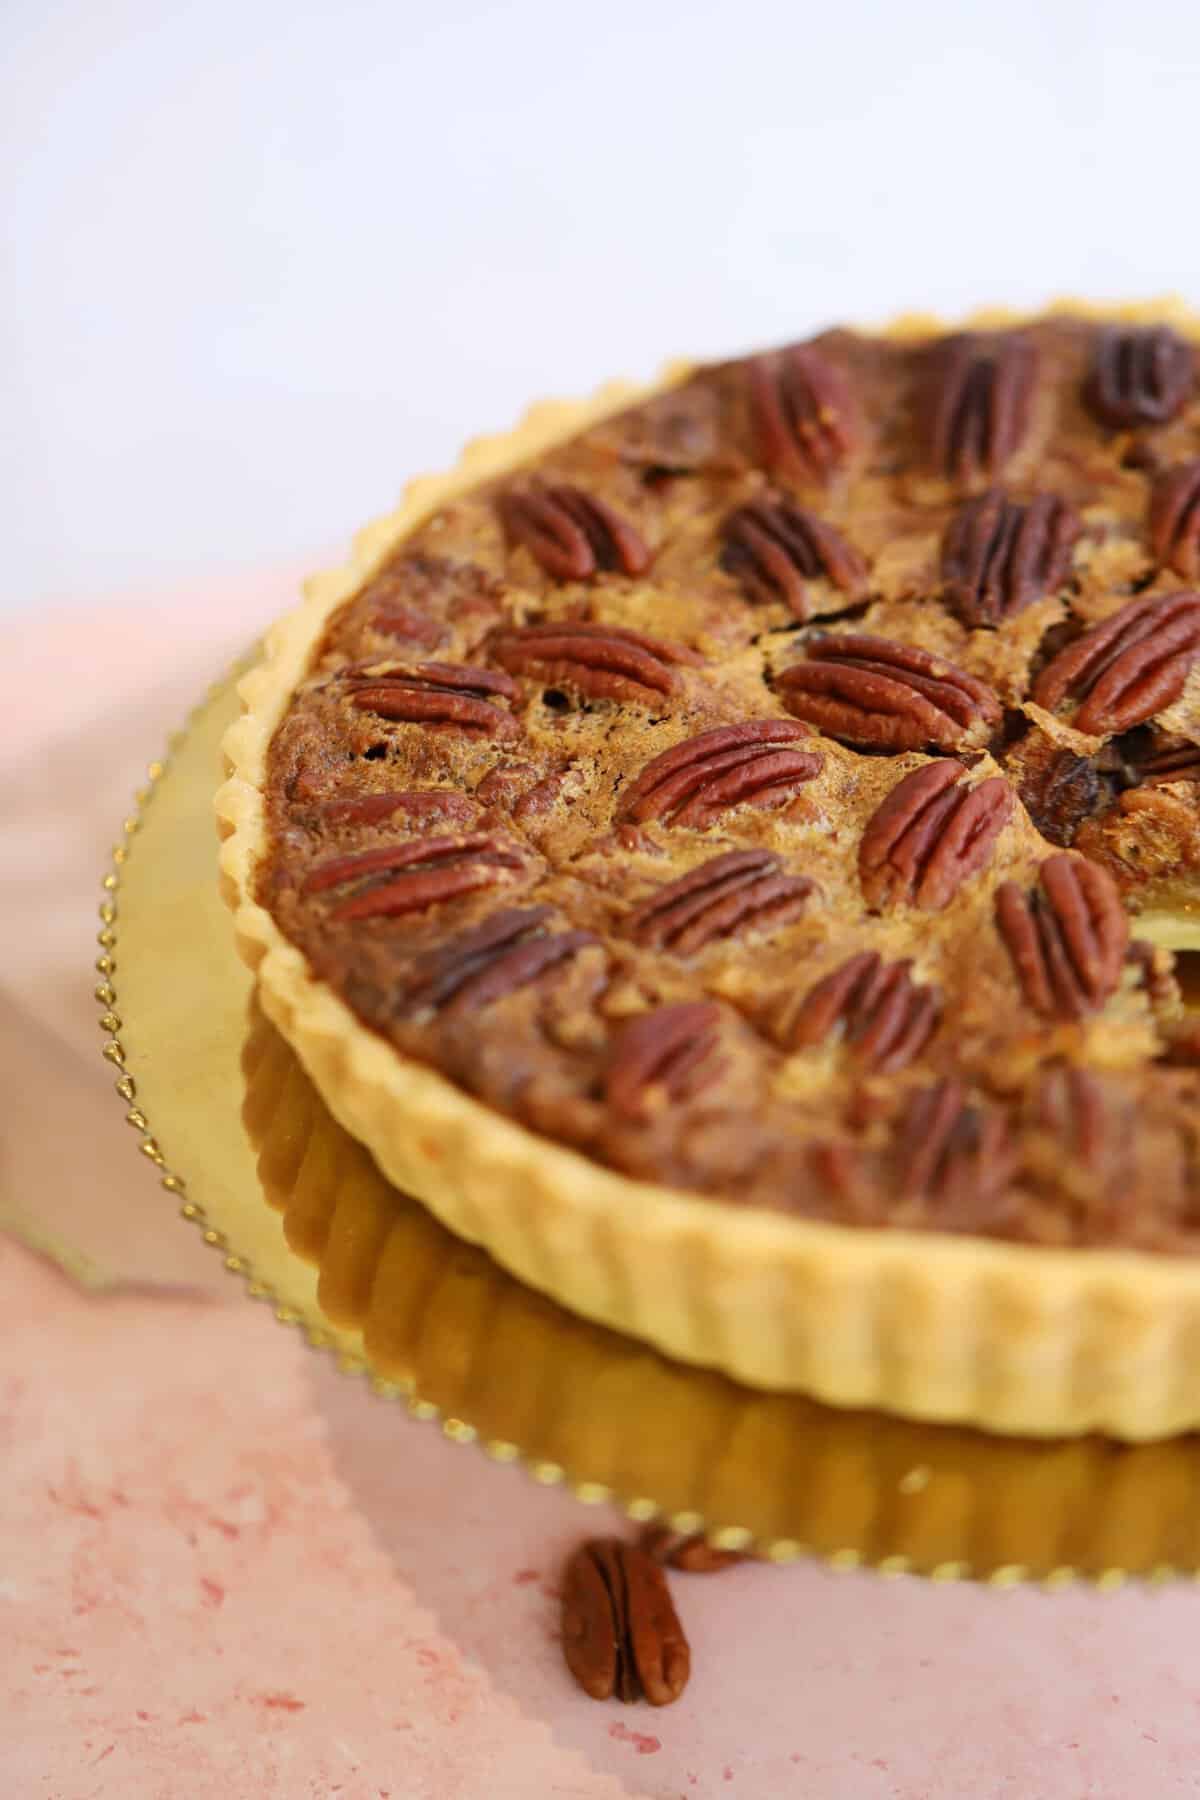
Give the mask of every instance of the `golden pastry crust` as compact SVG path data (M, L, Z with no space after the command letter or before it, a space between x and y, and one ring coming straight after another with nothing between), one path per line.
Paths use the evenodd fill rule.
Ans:
M594 1318L650 1339L675 1355L718 1365L762 1386L799 1386L836 1403L881 1405L927 1417L969 1420L1002 1429L1047 1432L1102 1428L1130 1437L1159 1435L1200 1421L1176 1355L1200 1322L1200 1277L1189 1262L1107 1250L1051 1250L891 1229L863 1230L731 1206L615 1173L499 1116L364 1027L255 898L265 851L264 795L271 741L331 619L398 543L459 495L520 466L642 396L611 388L586 408L538 408L513 436L474 446L452 477L415 485L399 513L360 538L353 568L312 584L305 607L271 634L266 662L242 684L247 713L225 744L233 772L218 800L225 888L237 911L239 944L258 971L265 1007L297 1050L337 1117L373 1151L389 1178L419 1195L447 1224L482 1243L519 1275ZM660 388L680 383L688 372L676 368ZM1163 307L1140 313L1162 322ZM835 767L839 752L821 740Z

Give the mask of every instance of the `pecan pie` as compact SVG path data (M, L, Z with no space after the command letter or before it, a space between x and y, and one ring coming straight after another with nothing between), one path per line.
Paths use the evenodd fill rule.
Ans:
M1076 307L952 332L914 322L876 336L841 330L747 360L672 371L650 391L608 390L588 406L538 408L514 435L476 445L451 477L415 484L400 513L364 534L351 570L313 582L305 607L275 630L226 746L232 773L219 797L225 883L265 1004L336 1114L396 1181L526 1279L590 1316L759 1384L1002 1429L1149 1436L1200 1424L1200 1037L1183 1006L1174 951L1200 943L1200 413L1196 326L1172 307L1099 311Z

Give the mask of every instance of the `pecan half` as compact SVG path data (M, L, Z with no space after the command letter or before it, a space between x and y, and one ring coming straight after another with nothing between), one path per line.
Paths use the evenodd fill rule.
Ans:
M397 790L364 794L326 802L320 809L320 817L326 824L378 824L400 812L415 822L426 823L439 818L454 823L469 824L477 816L479 809L475 799L450 789L428 789L424 790Z
M952 481L997 478L1020 446L1028 429L1037 377L1038 357L1032 341L1017 333L980 334L962 333L937 341L926 354L917 413L929 466Z
M1037 1084L1035 1114L1039 1124L1062 1141L1075 1159L1091 1169L1099 1168L1107 1158L1109 1147L1109 1116L1104 1089L1096 1076L1089 1071L1069 1064L1058 1063L1041 1070Z
M1194 385L1195 371L1192 347L1170 328L1162 326L1142 328L1108 328L1097 333L1092 360L1083 391L1086 405L1101 422L1118 430L1166 424L1175 418L1186 404Z
M690 1676L690 1651L659 1564L639 1548L612 1538L586 1541L568 1560L563 1587L562 1640L566 1664L583 1691L599 1701L614 1696L629 1703L643 1696L653 1705L662 1706L680 1698Z
M797 917L815 886L808 878L780 873L780 857L766 850L731 851L709 859L680 878L658 888L629 912L626 930L638 943L687 955L705 948L709 943L744 929L774 929Z
M718 372L700 371L696 376L604 421L591 435L601 457L616 458L637 470L644 484L652 490L680 476L737 474L744 470L747 459L735 445L727 428L725 390L732 385L729 369Z
M1183 592L1133 601L1062 649L1039 674L1033 688L1033 699L1052 712L1066 699L1078 698L1081 703L1071 721L1077 730L1097 736L1130 730L1173 703L1181 695L1191 668L1200 655L1200 592Z
M973 787L964 786L965 769L955 761L937 761L924 765L903 778L890 792L867 823L859 848L859 874L864 897L875 911L903 902L931 912L945 907L968 878L986 865L995 841L1012 812L1013 797L1008 782L995 776Z
M1070 569L1072 551L1081 527L1075 509L1055 495L1042 493L1024 506L1009 500L999 488L993 488L965 504L947 527L941 551L941 566L947 601L968 627L995 627L1064 583Z
M494 914L481 925L440 945L417 963L403 993L406 1011L438 1010L454 1014L474 1012L539 980L547 971L598 942L594 934L581 930L553 933L544 929L552 914L549 906L505 909Z
M720 1006L712 1002L686 1002L658 1007L623 1024L612 1041L605 1081L605 1100L612 1111L632 1121L644 1118L660 1100L674 1106L691 1098L718 1078L726 1063L714 1056L721 1018Z
M857 444L858 428L855 410L845 378L818 350L805 344L753 359L748 368L750 404L763 464L770 470L796 482L827 481L845 461Z
M1188 1068L1200 1067L1200 1017L1191 1014L1168 1031L1165 1044L1158 1060L1170 1066Z
M923 1050L939 1021L940 997L937 990L912 982L909 960L888 964L875 952L863 952L852 957L811 988L791 1021L790 1046L797 1050L822 1043L837 1026L843 1027L844 1039L857 1062L877 1073L891 1073L906 1067Z
M1156 479L1152 491L1149 510L1149 534L1152 548L1159 564L1169 566L1186 579L1197 579L1200 575L1200 457L1167 469Z
M1134 1227L1140 1201L1146 1197L1138 1179L1135 1156L1138 1134L1125 1093L1089 1070L1057 1062L1039 1071L1028 1111L1037 1136L1026 1138L1026 1157L1037 1189L1056 1195L1059 1220L1065 1215L1082 1241L1111 1241L1115 1233Z
M1129 789L1121 795L1118 803L1120 812L1126 819L1139 820L1151 833L1161 833L1182 851L1196 831L1195 811L1184 797L1164 791L1165 783L1151 783ZM1104 837L1097 833L1102 844Z
M502 494L496 504L509 539L526 546L544 571L560 581L586 581L602 571L615 571L631 577L643 574L651 560L650 551L637 531L606 502L569 484L546 484L536 480Z
M1177 1010L1181 998L1180 987L1176 977L1172 951L1137 938L1130 942L1126 955L1126 964L1137 972L1136 988L1147 995L1150 1004L1157 1012Z
M618 819L642 823L656 818L680 826L703 828L728 809L741 804L769 805L785 799L820 772L824 759L819 750L795 747L801 740L811 744L807 726L790 720L765 719L745 722L700 733L652 758L623 796L617 812Z
M836 738L864 748L915 750L931 745L946 751L981 742L1002 721L1002 707L991 689L950 662L916 647L868 635L816 635L803 645L807 656L776 675L775 684L790 712Z
M518 699L520 690L506 674L474 666L427 662L408 668L386 668L377 673L356 668L341 672L350 687L349 700L355 708L393 721L443 725L482 732L507 741L520 735L520 724L494 701Z
M867 1222L878 1214L878 1193L862 1144L841 1139L815 1141L808 1145L804 1159L809 1178L818 1194L837 1202L839 1215L849 1221Z
M432 649L445 637L445 628L442 623L412 607L390 600L381 604L369 615L368 622L371 628L383 635L409 641Z
M750 1559L743 1553L720 1549L708 1543L702 1533L679 1533L665 1526L650 1526L642 1533L641 1548L656 1561L668 1567L688 1573L707 1574L721 1572Z
M381 883L360 888L333 908L332 918L342 921L397 916L417 911L506 879L506 871L520 870L524 865L517 849L483 833L462 836L420 839L329 859L312 866L301 890L306 895L386 877Z
M498 632L491 641L492 654L509 672L534 674L547 684L568 686L589 697L644 703L674 692L677 684L671 665L699 665L703 659L687 648L648 637L640 632L612 625L567 620Z
M1200 744L1181 742L1168 748L1158 750L1136 761L1135 770L1138 786L1161 786L1176 782L1200 782Z
M736 509L726 517L721 530L725 545L720 565L739 581L748 598L763 604L782 599L797 618L808 619L814 612L806 582L824 578L851 603L863 593L868 569L863 559L834 527L784 497L767 496ZM842 608L831 606L820 610L834 612Z
M961 1082L947 1078L918 1093L909 1105L893 1144L893 1166L898 1196L905 1201L924 1199L935 1207L934 1222L943 1227L971 1230L997 1223L997 1214L1015 1171L1018 1155L1006 1118L969 1101Z
M1039 889L1029 893L1010 880L996 894L996 921L1027 1002L1040 1016L1052 1020L1074 1020L1103 1005L1119 985L1129 937L1129 924L1115 882L1104 868L1082 857L1058 853L1041 864Z

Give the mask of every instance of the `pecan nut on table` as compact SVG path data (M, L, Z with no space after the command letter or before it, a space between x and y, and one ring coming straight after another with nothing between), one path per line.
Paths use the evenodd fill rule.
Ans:
M582 1690L595 1699L646 1700L657 1707L679 1699L692 1673L690 1648L674 1606L664 1573L665 1566L691 1573L716 1573L746 1559L710 1546L701 1535L681 1535L664 1528L652 1528L637 1545L614 1538L588 1539L568 1559L563 1586L562 1643L567 1666Z

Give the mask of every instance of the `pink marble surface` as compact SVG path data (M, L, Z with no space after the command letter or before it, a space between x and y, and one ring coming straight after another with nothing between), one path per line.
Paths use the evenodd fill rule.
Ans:
M283 572L171 608L137 604L9 626L0 665L0 828L5 846L5 921L28 948L0 976L0 1070L5 1098L0 1192L104 1221L125 1247L124 1285L89 1296L24 1249L0 1245L0 1794L51 1800L206 1800L209 1795L467 1800L548 1795L656 1800L956 1800L1007 1796L1110 1800L1200 1793L1200 1591L999 1592L797 1568L755 1569L678 1586L697 1671L683 1703L664 1712L592 1705L565 1679L555 1638L554 1586L563 1551L597 1516L377 1401L243 1299L138 1164L97 1053L89 980L96 874L141 768L193 696L280 603L290 578ZM62 677L78 660L78 624L88 629L87 682Z

